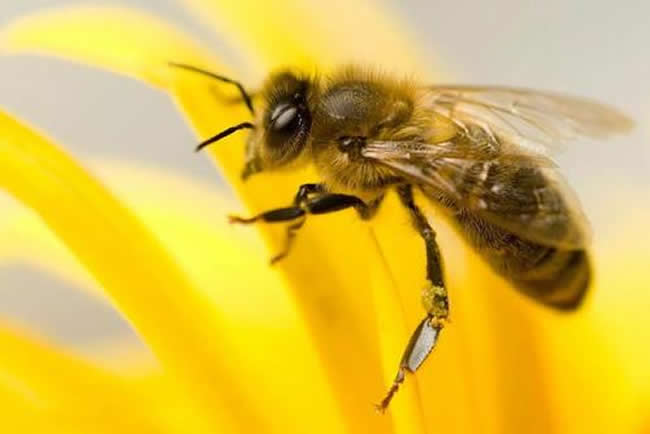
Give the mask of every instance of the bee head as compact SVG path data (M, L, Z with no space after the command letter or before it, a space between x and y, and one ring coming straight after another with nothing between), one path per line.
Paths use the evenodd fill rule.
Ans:
M287 71L270 77L262 91L265 103L263 111L258 115L256 124L262 128L256 128L250 136L247 145L247 163L243 174L244 178L261 171L296 165L301 159L308 144L312 127L312 112L310 107L315 87L312 80L298 76Z
M289 72L272 75L263 88L261 93L265 97L266 105L262 111L256 114L251 96L238 81L186 64L169 62L169 66L203 75L224 83L236 86L241 96L241 100L255 119L255 123L245 122L232 126L205 140L197 146L196 152L229 136L238 131L245 129L253 130L247 141L245 167L242 174L243 179L263 170L278 168L295 162L307 145L312 126L312 116L309 103L313 97L315 81Z

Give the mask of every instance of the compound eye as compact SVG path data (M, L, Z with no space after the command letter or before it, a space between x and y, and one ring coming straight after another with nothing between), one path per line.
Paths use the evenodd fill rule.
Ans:
M311 126L311 115L302 94L298 94L290 98L288 97L270 107L265 123L265 148L269 165L278 166L285 164L297 157L302 151L308 139Z
M282 132L290 134L298 127L298 108L289 104L280 104L274 110L271 116L271 129L275 132Z

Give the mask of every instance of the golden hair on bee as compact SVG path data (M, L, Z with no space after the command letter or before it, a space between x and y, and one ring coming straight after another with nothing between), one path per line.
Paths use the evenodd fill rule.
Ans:
M406 136L405 132L414 127L412 123L417 107L417 94L415 82L409 80L396 78L373 69L348 66L335 71L325 79L315 110L314 123L312 131L312 160L316 169L326 185L333 190L360 195L377 194L394 178L392 171L361 156L361 149L367 140L384 140Z
M291 169L308 162L313 163L327 186L338 191L354 193L367 197L378 194L394 178L392 170L374 162L361 158L359 137L371 140L406 139L424 134L431 122L431 116L418 106L418 85L411 79L400 79L373 69L354 66L345 66L324 77L285 71L272 74L262 87L262 111L257 114L255 124L259 126L249 137L247 144L247 175L264 170Z

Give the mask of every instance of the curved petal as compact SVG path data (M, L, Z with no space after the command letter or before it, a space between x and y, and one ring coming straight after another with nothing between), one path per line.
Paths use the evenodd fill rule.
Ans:
M86 431L80 428L74 428L71 426L52 426L52 418L48 414L28 400L25 399L24 395L3 384L2 378L0 378L0 403L3 413L3 419L2 424L3 428L6 432L17 433L40 433L63 434L84 434Z
M35 210L55 233L73 250L78 258L93 274L120 309L144 337L159 358L192 393L196 404L213 426L235 427L241 424L263 431L266 425L261 410L241 394L242 384L223 355L232 352L220 332L225 330L220 313L206 299L205 295L190 284L185 274L173 261L155 238L96 181L48 141L4 114L0 114L0 168L0 185L25 204ZM203 366L212 366L214 375L206 378ZM215 411L214 402L221 402L228 411ZM223 391L229 391L227 400Z
M10 401L9 396L15 397L14 405L22 404L23 414L6 413L3 405L3 427L5 427L5 417L12 416L17 424L42 424L46 422L55 428L59 427L62 431L110 433L118 432L131 433L162 433L166 431L154 415L153 411L123 379L109 373L98 370L83 362L63 355L3 325L0 330L0 402ZM139 412L129 411L136 406L144 410ZM193 423L188 418L188 425Z
M67 7L52 10L39 14L28 16L15 21L0 34L0 52L9 53L29 53L53 55L76 60L136 78L156 86L165 86L169 84L170 76L167 64L170 60L198 65L214 65L215 60L206 50L170 25L146 13L117 7ZM130 29L138 29L138 38L129 37Z
M253 0L232 1L224 0L182 0L205 22L244 53L254 56L257 65L264 65L264 75L270 69L281 67L329 68L347 62L358 64L379 66L392 72L428 72L434 70L435 59L423 55L419 50L410 30L405 23L400 23L396 11L384 10L373 0L343 0L319 1L279 0L272 2L261 2Z
M226 359L237 366L237 380L248 393L249 401L265 407L275 429L285 433L300 432L299 427L318 419L329 421L314 428L313 432L335 432L341 430L339 421L309 340L301 328L293 306L275 273L265 265L260 241L245 231L233 231L225 219L226 210L232 207L233 201L224 199L218 192L199 183L153 169L133 166L124 163L103 161L92 164L99 177L115 191L151 231L159 235L163 244L192 281L201 289L204 297L220 309L221 321ZM33 249L47 252L51 241L44 230L29 232ZM46 255L20 258L31 264L50 263ZM77 268L57 268L56 274L63 277L75 276ZM210 370L213 375L231 375L214 366ZM40 224L25 216L27 226ZM287 396L286 390L294 391L295 396ZM300 398L306 395L311 396L309 401ZM203 327L216 327L213 323ZM223 391L227 398L231 392Z
M590 298L580 311L569 315L560 315L536 305L523 297L490 271L475 254L467 250L452 229L439 220L435 221L439 242L442 247L451 295L452 320L444 331L430 363L417 373L419 387L406 383L405 390L420 393L425 404L424 419L427 430L455 433L474 432L634 432L630 428L640 422L638 410L650 384L647 368L650 358L647 346L638 344L650 338L646 312L650 307L650 273L646 270L649 258L647 232L639 233L648 217L648 210L636 208L629 219L616 223L628 231L611 231L612 239L604 239L596 245L594 266L598 273ZM402 249L418 249L419 240L406 240L394 228L408 221L405 214L385 212L374 226L390 273L400 294L392 304L400 303L408 324L415 328L421 309L412 289L418 287L417 270L424 268L423 258L405 258ZM379 320L384 326L383 335L393 333L399 328L389 324L391 313L380 315ZM427 213L436 217L435 209L428 209ZM394 364L386 375L394 375ZM398 395L394 405L400 404Z
M636 428L647 414L647 403L650 396L650 350L646 344L650 339L650 320L647 313L650 309L650 271L647 266L650 261L650 233L645 229L650 218L650 208L639 206L644 190L631 187L622 188L618 187L611 197L621 201L608 201L609 206L621 213L611 230L601 232L601 238L595 247L594 259L597 276L590 305L584 316L567 320L564 332L550 335L549 357L553 365L564 368L555 370L549 380L552 388L563 391L555 401L557 413L567 432L603 432L637 432ZM587 428L581 422L583 414L591 422Z
M53 274L58 274L68 282L76 287L93 290L96 294L97 285L87 270L83 268L72 254L59 239L54 236L37 216L14 201L0 200L0 237L3 241L0 245L0 264L23 263L37 264L44 271ZM64 270L63 276L58 272Z
M3 324L0 328L0 346L3 350L0 360L0 403L3 409L3 429L16 428L10 432L113 433L171 433L208 432L201 419L189 404L187 397L177 386L169 375L157 372L126 372L122 375L99 369L84 361L50 347L39 340Z
M534 330L533 319L522 312L528 308L506 284L491 273L481 261L467 249L459 238L443 219L435 219L437 238L443 252L451 305L451 323L441 332L440 341L429 361L416 375L416 381L408 380L404 387L405 392L418 393L426 406L418 411L428 432L442 431L452 433L477 432L514 432L501 409L512 399L511 390L506 389L508 377L514 373L525 377L521 382L535 381L537 377L524 375L535 366L525 360L528 353L518 353L506 358L499 354ZM407 236L394 228L406 225L410 218L397 204L396 197L388 197L394 206L384 208L373 225L395 292L393 304L404 319L406 326L401 327L402 336L394 339L398 343L390 346L403 346L423 315L419 294L424 285L421 277L426 269L421 240L417 237ZM526 393L522 391L523 413L543 411L546 396L538 393ZM386 372L386 381L395 374L399 353L395 348ZM421 198L418 202L427 215L437 216L436 210ZM386 311L378 321L387 321L392 313ZM398 406L402 397L398 395L393 405ZM404 251L417 252L412 255L405 255Z

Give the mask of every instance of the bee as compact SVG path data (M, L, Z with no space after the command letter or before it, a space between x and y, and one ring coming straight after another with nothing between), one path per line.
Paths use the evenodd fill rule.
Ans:
M242 173L244 179L261 172L314 164L322 182L300 185L293 203L249 218L231 217L232 223L288 222L286 248L271 261L276 262L288 254L293 240L308 216L355 208L362 219L372 219L389 189L396 191L425 247L428 285L421 298L426 311L405 349L392 386L377 408L384 411L408 373L415 373L432 351L448 318L450 306L435 230L414 199L414 189L436 204L483 259L523 294L551 308L569 312L578 308L587 293L592 273L587 249L590 237L589 224L576 197L559 174L552 157L563 144L578 139L598 139L630 130L634 122L612 107L582 98L518 88L420 84L413 80L396 78L351 66L343 67L326 77L313 77L286 71L271 75L258 94L262 107L256 112L252 99L239 82L188 65L171 64L236 86L254 120L233 126L198 145L197 151L240 130L251 130L246 147L246 163Z

